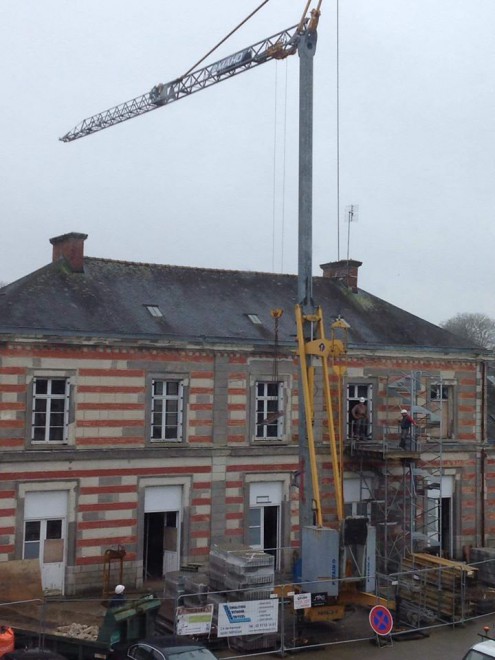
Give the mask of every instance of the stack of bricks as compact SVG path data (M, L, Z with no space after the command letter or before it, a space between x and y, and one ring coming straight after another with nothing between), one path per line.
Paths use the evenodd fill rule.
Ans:
M155 631L159 634L164 634L175 632L175 628L176 610L178 606L191 608L205 606L207 601L208 579L206 574L200 572L190 571L171 571L166 574L164 591L161 605L155 623Z
M209 583L211 588L215 593L208 594L208 600L218 606L219 603L269 599L273 592L275 575L274 570L274 557L267 553L239 544L213 545L209 557ZM229 643L230 647L243 652L274 648L278 639L275 633L264 633L229 637Z

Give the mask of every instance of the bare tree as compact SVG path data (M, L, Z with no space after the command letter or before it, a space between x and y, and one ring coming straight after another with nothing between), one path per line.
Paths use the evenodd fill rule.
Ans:
M495 320L481 313L460 313L441 323L441 327L474 344L483 348L492 349L495 347Z

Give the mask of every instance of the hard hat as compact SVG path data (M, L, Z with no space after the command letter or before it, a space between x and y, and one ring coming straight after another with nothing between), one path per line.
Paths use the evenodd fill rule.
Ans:
M115 588L115 593L119 595L123 593L125 589L125 586L123 585L117 585Z
M404 410L401 410L401 414L408 414L408 411L406 409L402 409Z
M364 397L360 397L359 401L362 403L364 403L366 399Z

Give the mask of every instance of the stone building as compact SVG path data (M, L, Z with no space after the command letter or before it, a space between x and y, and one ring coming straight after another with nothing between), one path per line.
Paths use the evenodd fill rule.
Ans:
M134 263L84 256L85 234L72 233L52 239L52 263L0 289L0 561L40 557L44 588L70 595L101 587L105 551L123 547L125 584L138 586L184 564L205 564L211 543L237 541L274 553L277 569L289 574L299 542L300 465L298 439L299 368L295 348L296 276ZM495 537L495 527L487 512L490 455L486 441L486 355L445 331L358 288L358 261L323 264L322 276L314 278L314 295L328 323L342 317L348 326L347 351L334 375L337 439L344 456L344 494L346 515L368 516L379 529L392 529L377 540L384 567L417 541L459 559L465 546L489 544ZM333 520L332 472L329 467L328 432L318 380L314 423L325 520ZM405 407L417 422L406 451L399 450L398 418ZM363 397L368 411L365 436L356 438L351 410ZM410 501L414 505L412 529L403 529L403 516L411 517ZM273 309L284 310L275 323Z

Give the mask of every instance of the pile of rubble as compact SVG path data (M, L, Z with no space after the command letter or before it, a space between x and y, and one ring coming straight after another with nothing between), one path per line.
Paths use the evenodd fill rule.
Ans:
M70 623L72 624L57 627L54 631L55 634L72 638L92 641L96 641L98 636L99 627L95 625L87 625L75 623Z

